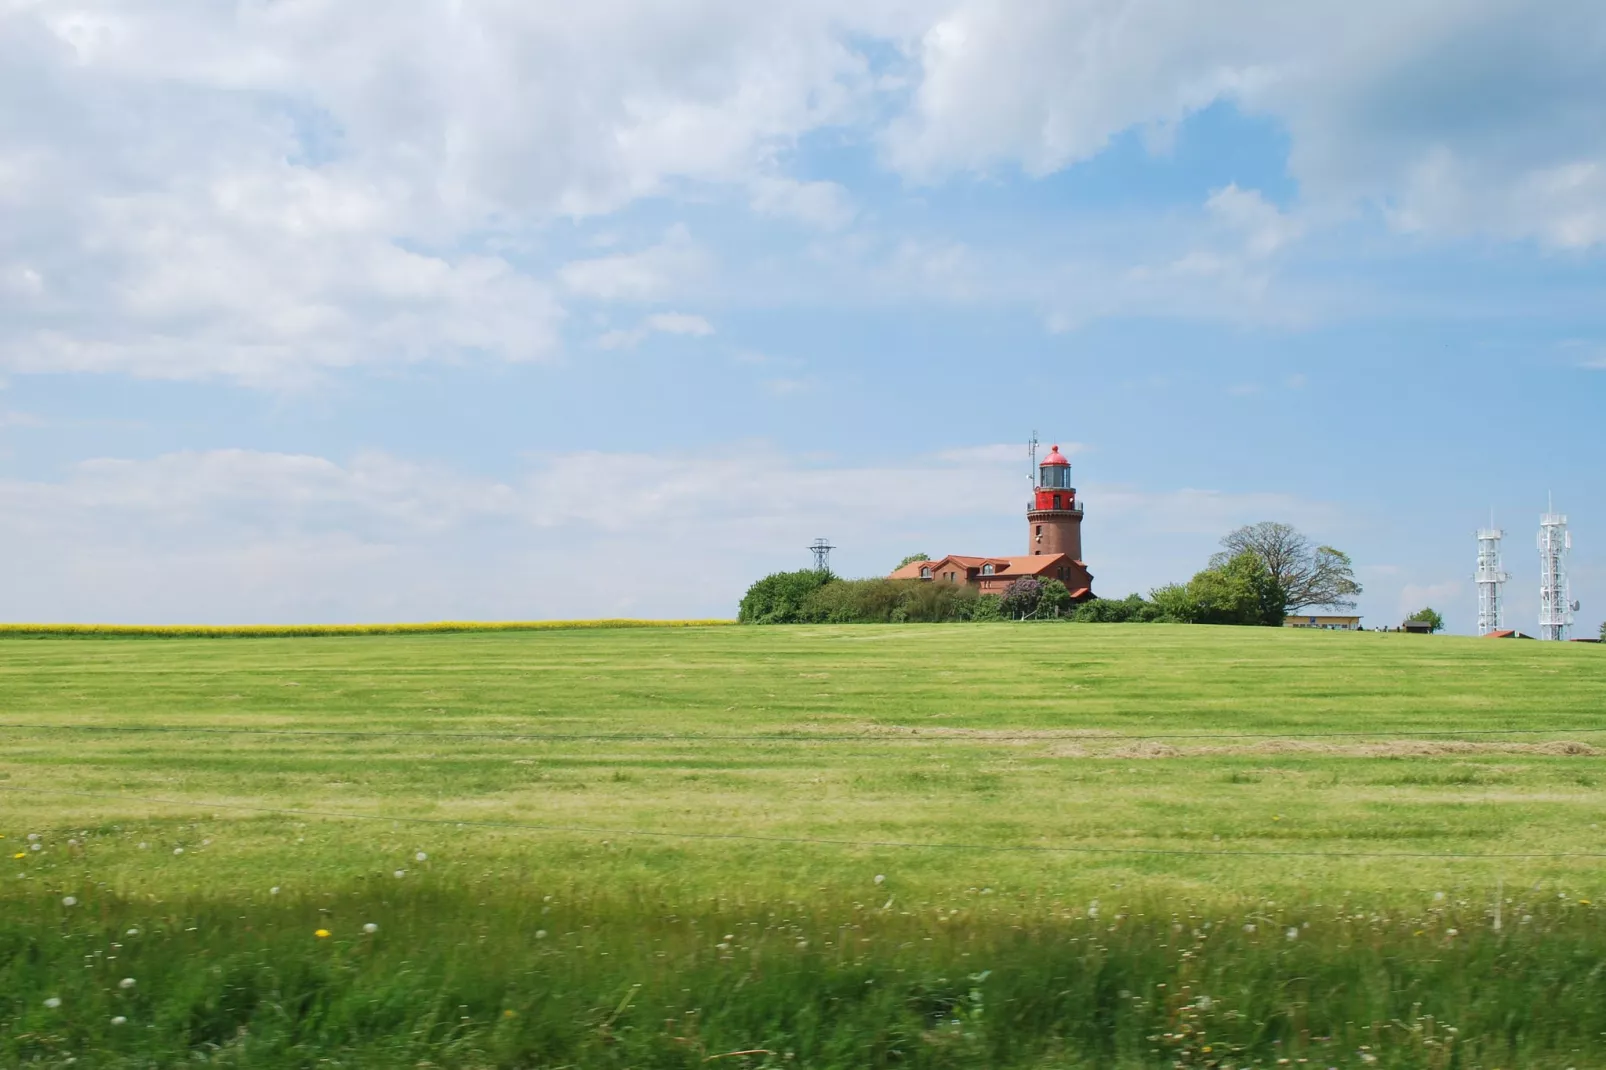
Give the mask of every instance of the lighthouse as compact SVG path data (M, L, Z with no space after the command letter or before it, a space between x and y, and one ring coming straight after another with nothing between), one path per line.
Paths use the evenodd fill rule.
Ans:
M993 556L949 555L935 560L920 555L892 572L890 579L968 585L984 595L1002 595L1019 579L1056 580L1064 583L1073 603L1091 599L1093 578L1082 558L1081 529L1083 510L1071 481L1071 465L1056 445L1037 468L1033 497L1027 504L1028 544L1025 556Z
M1084 507L1077 500L1077 493L1071 481L1071 464L1055 444L1038 468L1038 479L1033 498L1028 504L1028 555L1064 555L1076 562L1082 561L1081 527Z

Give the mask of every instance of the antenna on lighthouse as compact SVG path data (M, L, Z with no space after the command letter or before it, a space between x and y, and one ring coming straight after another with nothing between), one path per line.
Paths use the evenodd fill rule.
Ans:
M829 567L829 554L835 547L829 543L825 537L819 537L809 547L814 559L814 570L819 571L827 571Z
M1489 528L1479 530L1476 534L1478 545L1478 560L1475 580L1478 591L1478 634L1485 635L1503 628L1502 586L1510 577L1502 568L1500 546L1504 531L1493 527L1493 512Z
M1038 476L1037 454L1039 442L1035 428L1031 434L1028 446L1030 462L1029 479L1035 487Z
M1579 605L1570 598L1568 570L1568 557L1572 547L1567 515L1547 512L1541 516L1541 525L1537 541L1541 562L1539 626L1541 639L1565 640L1574 621L1573 614ZM1550 505L1553 510L1553 498Z

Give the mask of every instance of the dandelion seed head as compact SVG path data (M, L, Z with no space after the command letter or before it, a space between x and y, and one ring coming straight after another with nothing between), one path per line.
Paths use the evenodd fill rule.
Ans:
M73 907L77 905L78 901L74 896L69 895L62 898L62 905L66 907Z
M126 990L135 987L137 981L131 977L126 977L119 981L119 988Z
M874 878L874 883L878 885L883 883L886 878L884 874L876 874Z
M1246 923L1243 927L1243 931L1247 933L1254 933L1256 930L1256 925L1253 923Z
M127 1018L124 1016L118 1015L120 1016L115 1016L110 1020L110 1024L114 1026L121 1026L127 1024Z
M137 846L142 850L148 849L148 843L144 842L140 842Z
M1458 930L1454 928L1446 930L1446 935L1452 937L1459 935Z
M546 930L536 930L535 937L538 940L545 940L548 934Z
M1434 893L1434 901L1443 901L1446 897L1444 891L1438 891Z
M399 879L404 878L406 874L405 870L398 869L394 871L394 878Z
M36 852L41 850L42 846L38 843L31 844L29 849Z
M373 934L377 932L379 928L376 923L369 922L364 924L363 929L364 933Z
M43 1000L45 1008L54 1009L59 1008L62 1002L59 997L50 997Z
M40 840L40 835L36 833L30 833L26 835L29 842L36 842Z
M174 856L181 855L185 852L183 847L176 847L173 851Z
M427 860L428 856L426 852L420 851L414 855L416 861L423 862Z
M270 895L276 895L280 894L280 886L274 886L270 888Z
M1296 927L1291 927L1286 930L1285 936L1289 941L1293 941L1297 939L1299 935L1299 929Z
M126 931L126 935L131 936L135 936L139 935L140 931L138 928L130 928Z

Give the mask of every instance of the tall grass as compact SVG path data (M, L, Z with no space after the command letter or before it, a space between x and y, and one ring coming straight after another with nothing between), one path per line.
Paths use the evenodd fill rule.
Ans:
M977 890L952 902L904 908L891 897L748 900L738 885L721 897L688 902L627 890L593 895L386 878L317 895L138 900L91 890L69 908L57 898L10 899L0 924L0 1059L9 1065L145 1067L200 1061L213 1066L476 1067L922 1067L1381 1066L1405 1068L1598 1066L1606 1020L1606 941L1593 906L1531 895L1512 900L1497 931L1486 900L1390 904L1345 900L1285 903L1227 896L1071 903Z
M638 619L597 619L494 622L454 621L408 623L309 625L132 625L97 624L38 624L18 623L0 624L0 639L78 638L85 639L112 638L186 639L205 638L289 638L539 631L551 630L706 627L728 625L735 621L715 619L655 620Z

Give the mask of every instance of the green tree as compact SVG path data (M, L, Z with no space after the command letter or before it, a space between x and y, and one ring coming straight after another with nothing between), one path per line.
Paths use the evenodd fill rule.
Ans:
M810 598L816 591L837 580L829 570L808 570L774 573L754 583L743 597L739 606L738 620L743 623L760 624L798 623L813 619L807 615Z
M1188 623L1209 624L1282 626L1285 596L1271 571L1255 552L1244 551L1224 560L1214 559L1212 565L1199 572L1185 584L1171 584L1151 591L1151 598L1160 611L1162 619Z
M1057 617L1067 614L1073 606L1070 591L1063 582L1057 579L1050 579L1043 582L1039 606L1039 615Z
M1443 630L1444 622L1442 615L1430 607L1426 607L1405 618L1409 621L1427 622L1430 626L1430 632L1438 632Z
M1606 621L1603 621L1600 627L1599 633L1599 637L1602 642L1606 642Z
M1355 605L1354 596L1362 593L1362 586L1355 580L1351 558L1331 546L1313 546L1307 538L1290 525L1273 522L1262 522L1237 529L1222 539L1224 551L1211 558L1211 567L1220 567L1239 554L1252 553L1267 567L1282 593L1284 602L1276 616L1280 619L1288 613L1311 607L1351 608Z
M928 561L932 559L926 553L914 553L906 556L900 561L897 567L900 568L913 562Z

